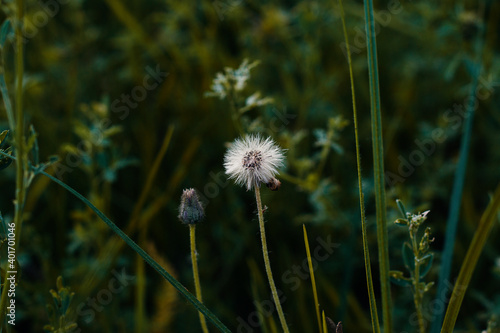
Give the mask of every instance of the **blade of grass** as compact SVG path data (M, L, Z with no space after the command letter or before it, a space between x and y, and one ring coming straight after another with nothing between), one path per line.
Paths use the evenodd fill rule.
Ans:
M382 124L377 56L377 52L375 26L373 0L364 0L365 23L367 47L367 53L369 76L371 120L373 160L374 162L374 172L377 230L377 238L379 257L380 277L382 301L383 323L384 333L392 333L392 328L389 271L388 238L386 211L386 204L384 174Z
M313 267L312 264L312 260L310 250L307 233L305 225L303 223L303 230L305 247L306 247L307 258L311 280L312 287L316 313L319 331L319 333L322 333L327 331L323 331L321 323L320 315L319 304L317 293L316 284Z
M479 257L483 249L492 228L497 218L497 213L500 208L500 183L496 189L494 196L482 216L477 229L472 240L460 270L446 313L441 331L443 333L452 333L456 322L463 299Z
M323 309L322 314L322 328L324 333L328 332L328 330L325 314Z
M367 236L365 214L363 189L361 171L360 153L358 127L356 103L353 72L352 67L352 62L349 43L345 21L345 17L342 0L339 1L343 30L346 46L347 60L348 60L351 88L353 112L355 136L356 154L357 170L360 206L362 230L363 247L364 255L365 268L371 316L372 328L373 332L380 333L380 327L377 310L376 300L374 291L369 250Z
M482 64L482 56L484 41L484 33L482 27L480 27L477 40L475 45L476 57L476 61L473 68L471 88L469 96L465 119L460 146L459 160L457 164L457 168L455 173L446 227L444 246L441 261L441 265L436 295L446 295L447 291L447 282L450 278L456 234L458 224L467 164L472 132L472 128L477 100L476 92L478 88ZM443 312L439 312L434 320L431 328L431 332L436 333L439 331L443 318Z
M148 254L130 238L105 215L88 200L74 189L58 179L43 171L38 171L38 173L47 177L70 192L96 213L108 226L115 233L121 238L152 267L163 277L177 289L197 310L201 312L222 332L231 332L212 312L201 303L179 282L162 267Z

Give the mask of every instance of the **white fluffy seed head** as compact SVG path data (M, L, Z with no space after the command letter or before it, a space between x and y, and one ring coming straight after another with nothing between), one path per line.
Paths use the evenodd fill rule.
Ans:
M270 138L264 139L257 135L250 135L243 138L236 139L226 153L224 159L224 165L226 173L230 179L234 179L238 185L245 185L249 191L255 184L266 183L270 182L278 172L278 168L283 165L284 155L283 150Z

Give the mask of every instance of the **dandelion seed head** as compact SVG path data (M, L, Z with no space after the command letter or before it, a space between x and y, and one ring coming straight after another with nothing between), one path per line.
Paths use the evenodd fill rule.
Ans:
M270 182L278 172L278 168L283 165L284 155L283 150L270 138L264 139L258 135L250 135L236 140L235 140L225 154L224 163L225 170L230 179L234 179L237 184L246 186L249 191L255 184L266 183Z

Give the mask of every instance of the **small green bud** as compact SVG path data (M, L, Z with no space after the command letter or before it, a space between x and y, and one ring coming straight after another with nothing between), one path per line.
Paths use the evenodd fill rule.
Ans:
M394 223L401 226L406 226L408 225L408 221L405 219L396 219Z
M203 219L204 215L204 209L199 199L195 189L185 189L181 197L181 202L179 210L179 216L178 216L182 223L187 224L195 224L199 222Z

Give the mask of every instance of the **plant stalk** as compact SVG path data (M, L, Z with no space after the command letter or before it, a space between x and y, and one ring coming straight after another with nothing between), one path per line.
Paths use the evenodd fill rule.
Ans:
M196 245L195 236L195 230L196 224L189 224L190 232L190 238L191 258L193 269L193 273L195 285L196 296L200 303L203 303L202 299L202 295L200 282L198 270L197 257ZM204 333L208 333L208 329L205 317L200 311L199 316L202 329Z
M414 266L415 264L414 273L413 285L414 289L414 302L417 315L418 324L420 333L425 333L425 323L422 312L422 291L420 287L420 257L419 248L416 239L416 232L414 233L410 228L410 237L412 241L412 246L414 254Z
M16 18L14 22L15 26L16 43L15 66L16 83L15 90L15 100L16 120L14 138L14 146L17 158L16 161L16 175L15 210L14 218L15 230L15 239L14 252L17 259L19 249L20 237L23 216L24 204L26 196L26 183L28 170L27 155L25 151L24 116L23 107L23 79L24 69L23 56L24 52L23 35L24 0L16 0ZM7 296L7 284L4 280L4 286L0 300L0 323L4 323L6 314Z
M271 269L267 246L262 205L260 193L260 188L258 183L254 184L257 206L258 214L262 246L264 260L266 272L268 278L272 293L273 298L284 333L289 333L289 331L284 315L278 295L276 287L274 281Z

